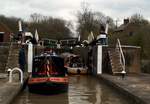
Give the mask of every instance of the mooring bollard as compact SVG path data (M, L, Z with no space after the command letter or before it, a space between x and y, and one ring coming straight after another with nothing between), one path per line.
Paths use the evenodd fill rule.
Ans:
M124 70L121 72L122 78L123 80L125 77L126 72Z
M12 83L12 77L13 71L19 71L21 75L21 79L20 80L21 84L23 84L23 73L21 69L16 67L17 68L13 68L10 72L9 75L9 83Z
M8 77L9 75L11 70L10 67L7 71Z

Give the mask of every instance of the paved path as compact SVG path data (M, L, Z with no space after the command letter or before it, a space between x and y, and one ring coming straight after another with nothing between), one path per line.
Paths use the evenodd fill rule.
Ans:
M1 87L4 83L8 82L8 75L3 73L0 73L0 83Z
M18 74L14 74L13 77L13 82L11 83L8 82L8 75L6 74L0 73L0 86L1 84L0 89L0 104L10 104L17 95L22 89L24 87L23 84L19 83L21 82L17 80L19 80L19 75ZM25 81L27 79L27 75L25 75L24 78Z
M120 76L115 76L104 74L98 77L105 79L104 80L110 83L114 86L117 87L122 90L130 95L134 98L136 99L134 100L138 100L140 101L136 101L139 102L141 104L141 103L146 104L150 104L150 74L142 74L134 75L134 74L126 76L123 80Z

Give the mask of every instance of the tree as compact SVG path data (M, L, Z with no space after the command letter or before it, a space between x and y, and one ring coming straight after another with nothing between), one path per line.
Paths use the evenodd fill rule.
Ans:
M4 15L0 15L0 23L2 23L6 25L13 33L18 33L18 20L21 18L11 17L5 17Z
M99 12L94 12L90 9L88 4L86 3L82 3L81 8L80 12L79 10L77 15L78 21L78 25L77 30L81 36L81 40L83 40L87 39L88 35L92 32L91 31L95 34L95 36L99 34L100 32L100 27L103 25L105 27L106 22L109 21L109 23L111 26L112 28L114 25L113 20L109 17L104 15L103 13Z
M94 19L94 13L88 8L88 4L86 3L82 3L81 8L82 8L80 12L79 10L77 15L78 21L78 26L77 30L79 33L80 35L81 33L81 38L82 40L87 39L88 35L92 30L93 32L94 27L93 23Z
M69 22L59 18L53 18L49 16L44 16L40 14L35 13L31 15L31 21L29 23L29 29L33 32L36 30L34 29L38 29L38 33L42 36L39 36L43 38L47 38L60 39L67 38L71 37L71 29L70 31L69 27L71 23L69 23Z
M144 25L149 23L148 20L144 19L142 15L138 14L133 14L130 19L130 22L138 25L139 24L144 24Z
M35 23L39 23L40 22L48 19L48 17L46 16L41 15L43 14L34 13L30 15L30 21Z

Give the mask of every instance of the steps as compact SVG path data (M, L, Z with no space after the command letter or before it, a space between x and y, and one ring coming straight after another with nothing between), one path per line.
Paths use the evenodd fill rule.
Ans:
M5 70L9 69L7 68L11 68L11 69L15 67L19 67L18 61L19 51L19 45L15 43L12 43L10 47L8 58Z
M120 60L120 56L119 52L115 49L112 49L108 51L111 65L113 75L118 74L120 74L122 71L123 70L122 67Z

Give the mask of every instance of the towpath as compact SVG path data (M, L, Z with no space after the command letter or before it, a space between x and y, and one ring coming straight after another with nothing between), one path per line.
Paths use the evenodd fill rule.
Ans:
M110 85L111 85L117 89L117 90L122 92L128 96L128 97L132 97L136 102L136 103L143 104L150 104L150 74L131 74L127 75L123 80L121 77L122 76L114 76L106 74L102 74L104 75L100 75L97 77L101 78Z
M18 94L22 89L23 88L23 84L22 84L18 81L19 75L18 74L14 74L13 76L14 80L12 81L15 81L11 83L7 82L9 81L8 76L7 74L1 73L0 74L0 104L10 104L13 100ZM27 75L26 74L24 80L28 79L27 78Z

